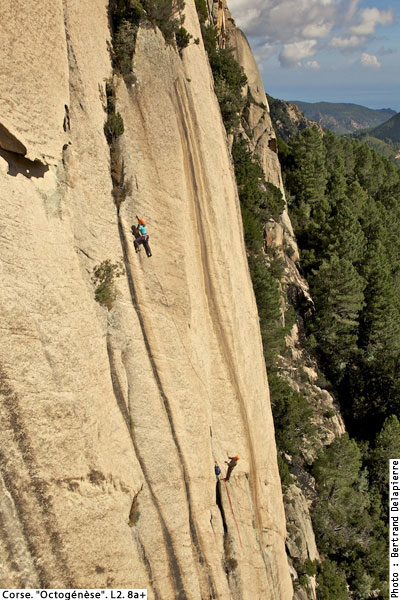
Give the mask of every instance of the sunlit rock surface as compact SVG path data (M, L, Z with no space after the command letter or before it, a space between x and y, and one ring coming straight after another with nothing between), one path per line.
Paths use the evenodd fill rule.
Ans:
M97 0L26 4L7 0L0 7L2 26L1 100L0 163L1 370L0 513L0 577L3 587L148 587L150 599L258 598L291 600L292 589L285 549L285 521L257 311L248 271L238 199L227 142L203 45L190 45L180 57L151 26L139 31L134 61L135 85L116 80L117 107L126 125L121 144L126 178L132 181L132 192L117 214L112 195L109 149L103 131L105 116L105 80L111 77L107 5ZM123 259L125 274L116 280L117 298L111 311L94 302L93 268L106 260L116 263ZM130 228L137 214L147 219L153 258L134 253ZM214 459L221 463L237 452L241 458L228 484L232 508L223 482L217 497ZM187 0L185 27L197 38L200 34L194 2Z

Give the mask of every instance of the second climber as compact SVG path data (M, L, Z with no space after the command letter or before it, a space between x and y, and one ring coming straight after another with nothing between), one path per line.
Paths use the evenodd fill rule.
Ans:
M240 457L241 456L237 455L233 457L228 456L228 458L231 460L225 462L228 466L227 472L226 474L225 481L229 481L232 471L237 464L238 460L239 462Z

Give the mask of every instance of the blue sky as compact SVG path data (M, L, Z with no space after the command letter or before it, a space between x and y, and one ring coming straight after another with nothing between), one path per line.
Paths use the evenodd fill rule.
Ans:
M400 112L400 0L228 0L228 5L237 24L246 34L259 64L266 91L272 96L288 100L350 102L374 108L392 108Z

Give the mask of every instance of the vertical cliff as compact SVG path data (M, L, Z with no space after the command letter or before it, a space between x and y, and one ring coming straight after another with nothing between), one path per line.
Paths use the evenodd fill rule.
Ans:
M227 141L203 44L191 44L180 55L150 23L138 30L134 60L135 83L126 84L114 75L116 106L124 121L124 132L119 141L125 178L133 187L118 213L113 199L109 148L103 131L106 114L106 81L112 77L108 9L101 1L59 0L51 4L38 0L32 8L7 0L0 8L4 32L0 108L1 272L2 284L1 405L2 439L0 443L1 503L0 577L4 587L148 587L153 598L265 598L287 600L293 595L285 551L285 521L257 311L248 271L238 199ZM116 280L117 295L111 311L95 302L94 268L108 260L112 264L123 263L125 274ZM130 228L136 214L146 217L154 257L134 253ZM223 484L216 485L213 467L237 452L241 458L228 485L233 511ZM194 2L187 0L185 28L195 37L201 37Z

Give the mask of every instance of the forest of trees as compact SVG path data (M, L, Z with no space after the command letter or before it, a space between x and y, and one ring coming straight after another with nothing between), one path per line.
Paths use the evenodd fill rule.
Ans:
M359 142L340 138L329 132L322 136L315 128L306 130L286 144L280 143L280 156L289 197L289 209L301 253L301 265L315 303L314 316L307 322L309 348L314 352L338 395L350 434L360 440L373 441L387 417L400 412L400 374L397 368L400 355L400 171L390 162Z
M319 497L312 515L319 548L339 577L344 574L354 598L362 599L386 597L387 545L388 458L398 456L400 449L400 375L398 368L400 353L400 171L389 161L358 141L340 138L328 131L323 135L314 127L291 138L288 143L280 141L279 146L290 213L301 252L301 267L316 306L312 316L306 319L307 345L330 382L332 392L339 401L349 435L345 435L323 451L311 468L319 490ZM322 598L334 598L343 596L325 595Z

